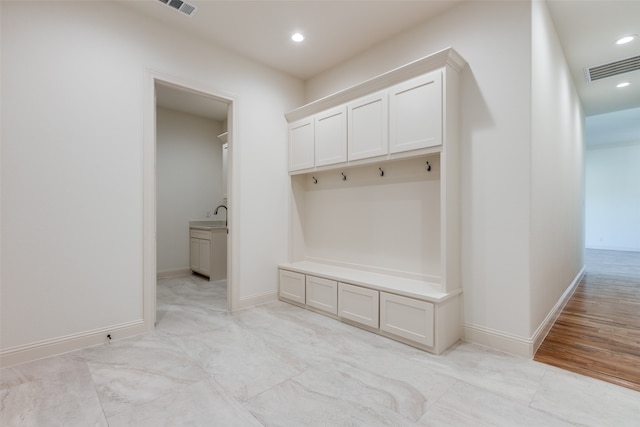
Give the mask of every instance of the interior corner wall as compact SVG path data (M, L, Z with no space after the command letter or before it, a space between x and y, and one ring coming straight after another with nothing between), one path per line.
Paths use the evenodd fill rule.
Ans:
M222 170L222 142L217 137L222 131L221 123L205 118L164 108L157 108L156 123L156 167L157 269L158 273L186 270L190 269L189 248L189 220L224 220L224 216L212 216L216 206L223 203L224 196Z
M585 182L586 248L599 249L631 251L640 251L640 169L638 165L640 161L640 140L624 142L611 141L611 143L587 147L585 155Z
M469 65L461 74L461 156L462 272L464 307L465 338L515 352L529 339L529 273L530 153L531 9L528 2L480 2L466 2L419 26L399 35L353 59L308 81L306 88L307 102L322 97L450 46L460 53Z
M532 107L531 194L531 282L530 286L531 322L529 333L532 338L544 326L545 320L568 288L578 277L584 264L584 117L579 99L561 46L545 2L535 0L532 4Z
M234 295L244 301L256 296L277 295L277 263L287 258L287 127L284 113L303 104L303 82L143 16L119 2L52 1L42 2L0 2L1 12L2 184L1 335L0 355L88 336L124 325L143 321L143 152L144 107L150 102L144 98L148 69L236 96L237 131L234 137L234 155L238 163L235 200L243 209L235 236L239 276L234 278Z

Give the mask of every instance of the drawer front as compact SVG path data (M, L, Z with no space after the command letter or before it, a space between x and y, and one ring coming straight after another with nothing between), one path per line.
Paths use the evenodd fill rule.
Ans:
M347 319L377 329L379 326L379 293L378 291L347 284L343 283L338 283L338 315L342 318Z
M196 238L201 239L210 240L210 232L208 231L191 229L190 232L190 237L192 238Z
M380 329L391 334L408 339L427 346L433 347L434 343L434 308L432 303L386 293L380 291Z
M332 280L306 275L306 305L325 312L333 314L337 314L337 282Z
M306 297L305 290L305 275L301 273L293 272L286 270L280 270L279 273L280 278L279 295L282 298L295 303L303 305L305 304Z

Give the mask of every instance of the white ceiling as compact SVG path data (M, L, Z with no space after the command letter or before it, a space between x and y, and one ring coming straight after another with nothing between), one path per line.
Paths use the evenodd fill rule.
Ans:
M589 83L586 79L584 69L640 55L640 38L629 44L619 46L615 44L616 40L625 35L632 34L640 35L640 1L636 0L619 1L611 0L603 1L553 0L548 2L551 14L568 62L586 114L591 115L640 107L640 71L626 73L619 76L606 78ZM624 80L632 81L632 85L623 89L615 88L616 84Z
M388 38L439 14L457 4L461 0L431 0L425 1L385 0L366 0L336 1L328 0L278 1L265 0L251 1L187 0L199 9L191 16L183 14L157 0L120 0L126 5L173 27L198 36L218 45L305 80L362 52ZM291 35L298 31L304 33L305 41L301 45L290 40Z
M193 16L187 16L155 0L117 0L128 7L187 33L193 34L212 43L240 53L255 60L305 80L310 78L366 50L392 36L430 19L459 4L460 0L355 0L247 1L187 0L199 8ZM615 40L624 34L640 34L640 0L549 0L548 4L586 114L595 115L640 107L640 71L587 83L583 68L640 55L640 39L626 46L615 46ZM290 35L296 31L304 32L306 39L301 45L291 42ZM622 78L632 81L632 85L623 90L614 86Z

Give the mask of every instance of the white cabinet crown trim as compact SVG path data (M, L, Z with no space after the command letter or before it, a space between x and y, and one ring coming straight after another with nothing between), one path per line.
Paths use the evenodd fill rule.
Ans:
M404 65L358 84L300 107L285 114L287 121L291 123L330 108L335 107L361 97L421 75L425 73L448 65L456 71L460 71L468 64L453 48L449 47L440 51Z

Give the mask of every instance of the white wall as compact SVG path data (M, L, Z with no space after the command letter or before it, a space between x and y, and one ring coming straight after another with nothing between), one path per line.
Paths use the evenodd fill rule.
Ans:
M525 340L529 338L529 248L531 105L531 8L528 2L468 2L382 44L360 56L309 81L307 85L307 101L316 99L450 46L457 50L470 66L461 73L461 94L462 246L465 323L467 330Z
M438 156L430 156L432 171L426 174L423 159L384 164L384 177L379 177L377 164L348 169L348 180L343 182L338 171L331 171L315 173L319 183L313 184L308 175L294 176L295 188L304 188L304 195L297 191L295 195L304 231L305 259L359 268L439 283L441 278L440 199L440 168Z
M224 196L222 170L222 142L217 137L222 131L221 123L201 117L163 108L157 108L156 120L157 124L156 178L157 210L157 269L159 273L189 269L189 220L224 220L226 213L223 209L218 216L213 216L214 209L223 202Z
M287 202L286 122L283 113L302 104L302 82L140 16L117 2L1 2L2 96L2 260L1 355L6 356L46 343L67 342L124 325L141 324L143 315L143 117L147 68L238 96L238 127L233 146L239 162L236 201L241 208L236 235L239 269L234 285L237 298L250 301L253 296L275 295L277 288L277 263L286 258Z
M531 195L531 279L530 288L531 307L529 336L533 336L571 283L579 274L584 264L583 250L584 244L584 115L560 44L545 2L533 1L532 6L532 106Z
M586 248L640 251L640 140L633 142L621 142L613 141L608 144L587 146L585 158L586 192Z

